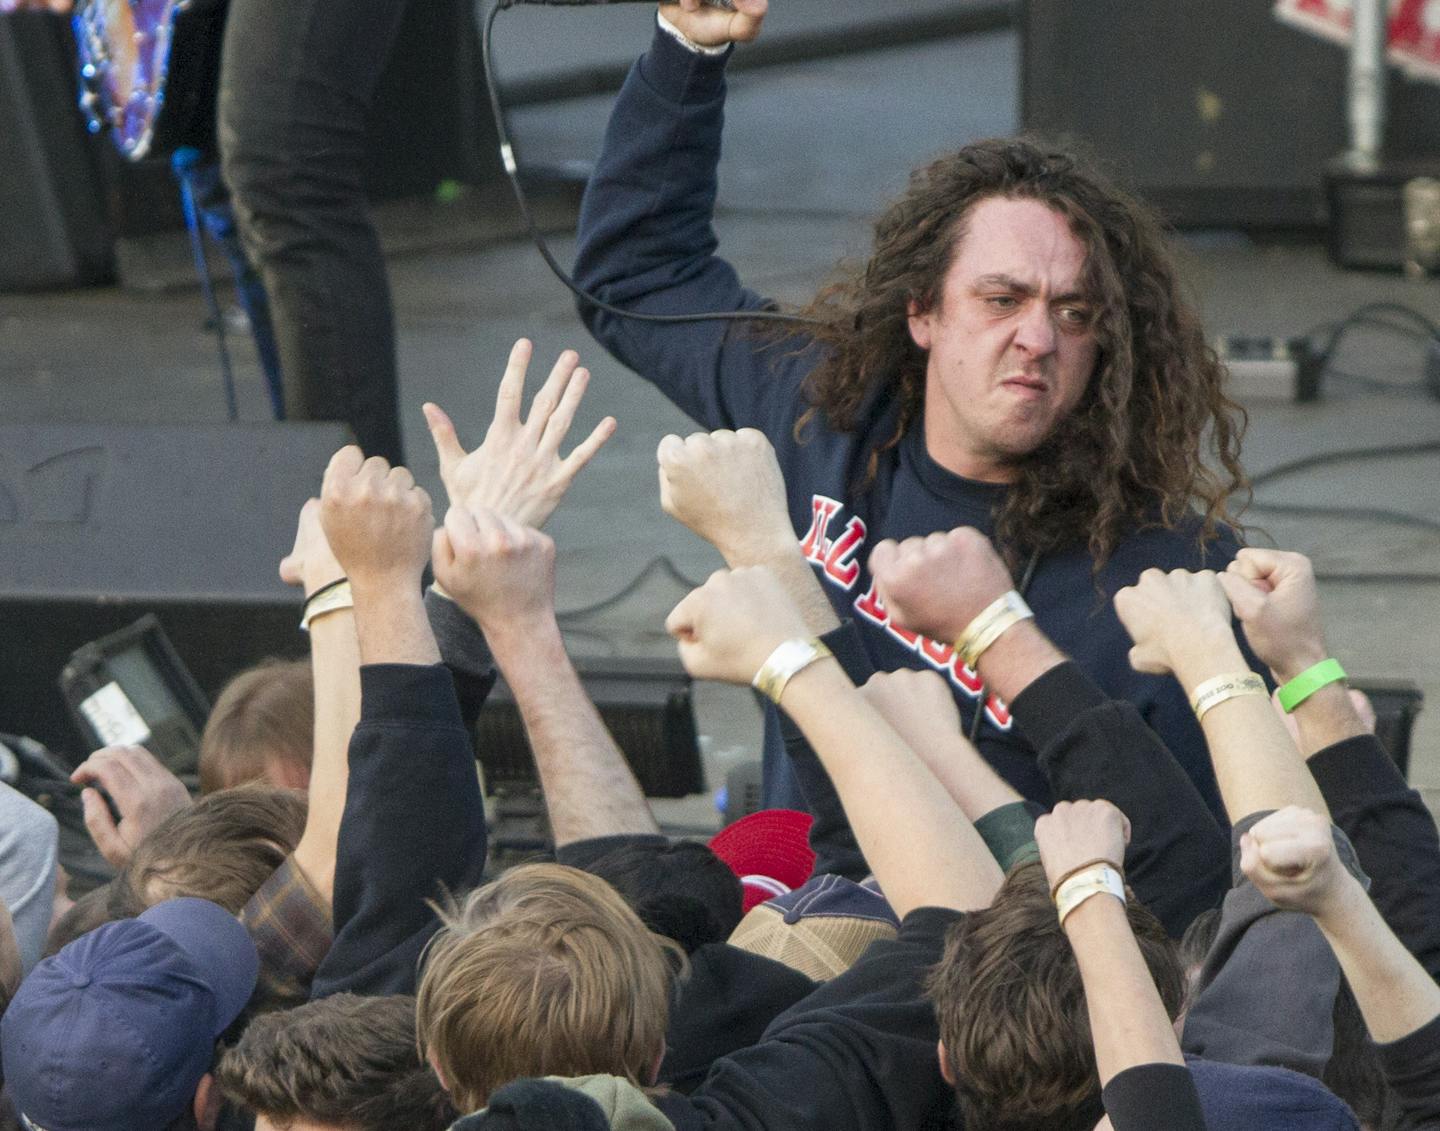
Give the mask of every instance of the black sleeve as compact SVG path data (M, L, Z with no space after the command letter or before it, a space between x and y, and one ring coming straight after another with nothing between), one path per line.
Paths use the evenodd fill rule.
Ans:
M1303 912L1280 910L1254 886L1239 867L1241 837L1270 812L1263 811L1243 817L1232 829L1234 886L1224 900L1216 938L1204 960L1186 1017L1181 1043L1185 1053L1228 1064L1278 1066L1321 1079L1334 1052L1334 1004L1342 981L1338 961L1314 920ZM1353 850L1341 830L1331 825L1338 858L1363 883Z
M1372 882L1368 893L1388 925L1433 977L1440 978L1440 844L1434 819L1417 792L1409 787L1375 736L1363 735L1339 742L1313 755L1307 763L1330 809L1333 822L1350 838L1362 868Z
M896 938L874 942L856 964L775 1018L756 1045L717 1060L703 1083L689 1098L676 1095L657 1104L677 1127L703 1126L713 1131L806 1128L846 1131L861 1128L938 1128L954 1106L954 1093L941 1076L937 1054L938 1028L933 1008L923 992L924 979L942 954L947 931L964 917L962 912L937 908L920 908L907 915Z
M722 942L701 946L691 956L689 972L679 986L666 1035L666 1050L657 1080L687 1095L700 1085L717 1059L755 1045L777 1016L814 992L818 983L779 962Z
M1010 706L1022 735L1039 753L1039 762L1056 800L1105 799L1116 805L1131 822L1132 836L1125 860L1127 879L1138 899L1158 917L1170 935L1179 938L1196 915L1219 904L1230 884L1228 840L1187 774L1130 703L1110 700L1075 662L1062 663L1032 682Z
M554 855L556 863L589 872L595 862L615 850L637 844L668 845L671 839L663 834L638 833L628 834L610 834L578 840L556 847Z
M1115 1075L1102 1091L1103 1104L1115 1131L1205 1131L1206 1123L1197 1090L1189 1069L1185 1066L1162 1063L1153 1063L1131 1067Z
M781 731L786 753L807 808L814 818L809 837L811 849L816 853L814 874L836 874L860 883L869 875L869 869L848 822L840 799L822 763L799 728L781 711ZM865 651L855 622L847 618L839 627L821 637L856 687L866 682L875 670Z
M1403 1113L1400 1127L1404 1129L1434 1128L1440 1125L1440 1016L1399 1041L1377 1046L1386 1079L1399 1102Z
M350 778L338 842L333 906L336 939L313 980L312 999L343 991L377 995L415 992L419 955L440 924L428 902L447 891L460 894L481 882L486 852L484 815L470 736L462 723L451 676L443 665L376 664L361 668L362 713L349 747Z
M497 671L487 643L478 624L452 600L437 593L431 588L425 594L426 613L440 652L442 662L449 671L454 684L463 724L473 732L485 701L497 681Z

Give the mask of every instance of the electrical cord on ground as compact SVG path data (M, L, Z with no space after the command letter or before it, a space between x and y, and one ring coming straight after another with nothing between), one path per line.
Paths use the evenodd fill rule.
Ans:
M1373 446L1320 453L1280 464L1257 475L1250 481L1253 489L1286 477L1327 467L1373 459L1391 459L1440 454L1440 441L1426 441L1412 444ZM1344 520L1369 521L1407 527L1440 534L1440 521L1409 513L1382 508L1273 503L1252 500L1249 509L1269 513L1309 518L1335 518ZM1440 584L1440 573L1382 572L1316 572L1317 580L1361 584L1399 583L1404 584Z
M1440 401L1440 326L1421 312L1399 303L1389 302L1366 303L1343 318L1318 324L1301 336L1307 343L1324 334L1322 343L1314 354L1312 362L1322 379L1328 377L1373 392L1389 394L1408 394L1419 389ZM1424 344L1426 350L1420 380L1414 384L1389 381L1336 368L1333 363L1340 346L1349 333L1360 326L1381 329Z
M492 60L492 29L499 12L513 6L516 0L496 0L482 23L482 62L487 90L500 144L500 155L528 233L542 259L564 286L585 303L613 315L646 322L676 324L710 321L727 321L746 322L764 321L814 325L814 320L775 309L717 311L686 314L655 314L624 309L600 300L580 287L554 257L536 224L520 179Z

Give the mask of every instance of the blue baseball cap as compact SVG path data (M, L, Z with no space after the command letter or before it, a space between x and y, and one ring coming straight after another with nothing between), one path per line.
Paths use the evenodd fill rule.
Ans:
M7 1089L16 1110L34 1131L153 1131L180 1116L193 1101L198 1082L212 1066L216 1040L241 1012L255 987L259 958L247 931L232 914L205 899L181 898L160 903L137 918L104 924L37 965L23 982L0 1023L0 1047Z

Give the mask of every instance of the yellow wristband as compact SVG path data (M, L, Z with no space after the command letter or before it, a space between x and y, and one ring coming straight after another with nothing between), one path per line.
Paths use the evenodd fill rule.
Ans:
M1127 902L1123 878L1119 872L1107 862L1087 867L1071 875L1060 884L1054 896L1060 923L1062 927L1067 917L1079 906L1093 896L1108 893L1121 901L1122 905Z
M1269 692L1262 677L1255 673L1254 672L1233 673L1217 676L1205 681L1196 687L1192 693L1191 704L1197 719L1202 719L1212 708L1229 699L1247 695L1256 695L1268 698Z
M1018 592L1011 590L994 601L971 621L954 645L956 651L973 671L981 655L1006 631L1020 621L1033 618L1033 613Z
M783 691L789 680L809 665L832 654L826 645L817 638L794 638L778 644L751 680L753 686L778 706Z
M354 600L351 585L347 579L329 586L318 592L306 602L300 625L301 630L308 632L311 622L318 617L347 608L353 608Z

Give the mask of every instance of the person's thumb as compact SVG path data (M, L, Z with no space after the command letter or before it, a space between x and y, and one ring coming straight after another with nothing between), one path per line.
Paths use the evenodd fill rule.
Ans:
M130 848L121 837L106 801L100 792L93 788L85 788L81 794L84 824L102 857L115 868L120 869L129 860Z
M1227 572L1217 574L1219 583L1230 603L1234 613L1243 624L1258 616L1265 602L1266 595L1252 582L1236 574Z
M439 459L442 475L447 475L452 467L465 457L466 453L459 441L453 422L446 412L436 404L428 402L421 406Z

